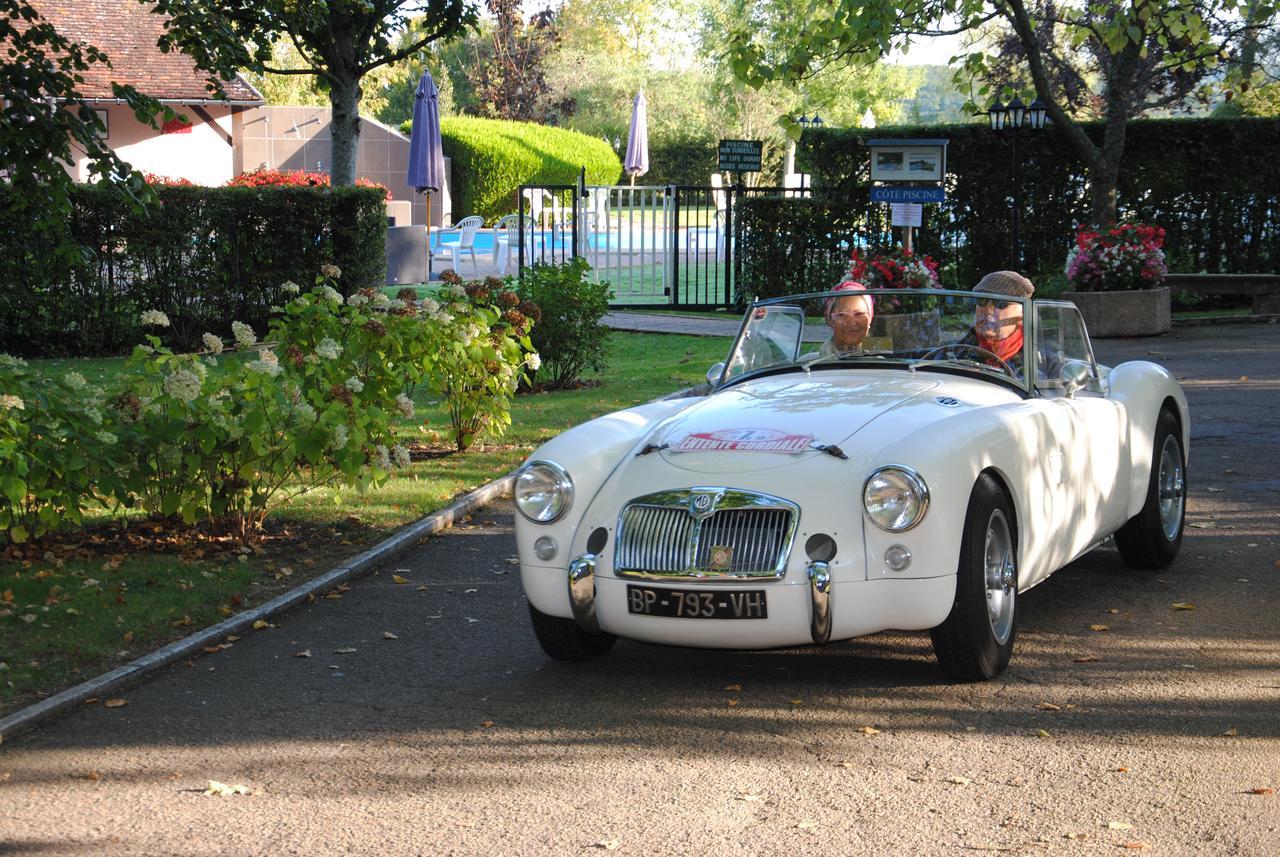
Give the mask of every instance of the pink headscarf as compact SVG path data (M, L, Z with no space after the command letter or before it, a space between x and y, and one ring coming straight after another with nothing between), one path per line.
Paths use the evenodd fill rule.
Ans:
M849 280L841 283L833 288L832 291L866 291L866 287L859 282ZM825 300L824 315L829 322L837 297L831 297ZM874 319L874 302L870 295L864 296L867 309L869 322Z

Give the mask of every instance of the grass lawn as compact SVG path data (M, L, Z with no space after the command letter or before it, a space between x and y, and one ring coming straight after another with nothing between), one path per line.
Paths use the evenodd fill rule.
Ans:
M67 533L0 554L0 715L99 673L269 598L384 538L390 531L446 505L452 498L512 470L537 445L572 425L703 381L706 368L726 355L727 339L614 332L607 370L586 379L599 384L577 390L517 396L512 409L513 424L504 437L490 440L464 454L450 454L443 447L367 494L327 488L297 498L268 518L266 536L250 550L226 539L184 529L175 530L136 515L113 518L102 511L84 533ZM402 441L430 444L432 430L447 434L448 416L424 391L416 392L417 418L402 425ZM74 368L94 383L108 383L122 371L121 359L32 361L32 365L54 373Z

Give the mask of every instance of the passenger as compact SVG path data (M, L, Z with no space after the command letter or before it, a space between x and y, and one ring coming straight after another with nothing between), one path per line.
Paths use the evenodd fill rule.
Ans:
M823 357L844 353L859 353L874 316L874 304L871 296L863 294L827 298L825 304L825 319L832 332L832 336L820 346L819 352ZM865 285L854 281L845 281L836 286L832 291L865 291Z

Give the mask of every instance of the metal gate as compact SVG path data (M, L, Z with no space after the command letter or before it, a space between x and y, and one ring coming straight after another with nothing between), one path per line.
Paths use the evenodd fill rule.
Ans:
M589 262L593 280L608 282L612 289L611 305L620 308L669 307L699 308L734 307L741 268L735 249L742 236L734 215L735 204L745 196L796 194L794 189L768 187L671 185L667 186L590 186L580 181L577 185L528 185L520 187L519 241L519 271L536 262L560 263L579 256Z

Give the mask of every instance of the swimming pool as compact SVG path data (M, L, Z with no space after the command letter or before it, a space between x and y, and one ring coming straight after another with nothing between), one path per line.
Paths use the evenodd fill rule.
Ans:
M589 237L589 244L592 250L599 252L616 252L620 253L655 252L668 249L669 234L666 230L637 229L628 231L593 232ZM679 249L707 248L715 247L718 231L708 226L679 230ZM533 233L534 249L545 249L568 250L572 244L572 232L558 230L543 230ZM478 254L491 254L495 244L494 231L486 230L477 232L473 246ZM432 249L458 245L458 235L445 232L443 243L439 232L432 235Z

